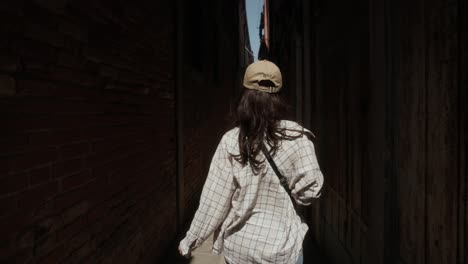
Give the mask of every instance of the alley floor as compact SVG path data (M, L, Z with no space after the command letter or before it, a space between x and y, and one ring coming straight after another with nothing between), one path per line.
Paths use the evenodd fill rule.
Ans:
M173 246L166 259L164 264L226 264L223 255L217 255L211 252L212 244L213 239L210 237L198 248L193 252L191 258L189 259L184 258L178 254L177 250L177 246ZM308 239L304 240L304 248L308 249L304 253L304 263L325 264L329 264L330 262L316 246L313 242Z
M187 263L194 264L224 264L226 263L224 259L223 255L218 255L211 252L212 247L213 243L213 239L214 238L210 237L198 248L193 252L190 259L187 259L180 256L176 250L178 248L174 245L170 253L165 262L167 264L189 264Z

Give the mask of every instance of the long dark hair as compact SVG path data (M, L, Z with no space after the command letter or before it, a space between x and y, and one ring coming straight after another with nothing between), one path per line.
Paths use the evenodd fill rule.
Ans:
M288 105L284 102L280 93L268 93L256 90L245 89L238 101L235 113L235 118L234 125L239 127L239 134L238 138L239 146L239 155L230 154L233 158L244 166L249 163L255 175L259 173L263 167L265 160L257 160L257 156L266 137L266 141L270 148L270 153L273 157L278 149L280 140L284 139L291 140L301 137L304 133L304 129L298 130L299 134L295 135L290 135L286 134L286 129L279 126L280 121L284 118L288 109Z

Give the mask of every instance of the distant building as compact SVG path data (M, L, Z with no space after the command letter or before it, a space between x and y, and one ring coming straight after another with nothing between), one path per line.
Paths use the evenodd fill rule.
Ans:
M264 59L269 59L269 15L268 17L269 12L268 1L264 0L263 11L261 14L260 20L259 31L260 42L260 46L258 54L258 58L259 60Z
M239 60L240 66L246 66L254 61L254 56L251 47L248 27L246 9L245 1L239 1L239 9L238 7L239 13L239 48L240 46L239 55Z

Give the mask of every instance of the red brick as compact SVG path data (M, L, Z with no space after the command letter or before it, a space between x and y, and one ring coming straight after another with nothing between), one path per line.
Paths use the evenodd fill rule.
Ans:
M0 7L1 12L2 10L2 15L9 14L12 16L12 17L8 17L8 18L16 20L19 19L21 14L23 14L23 9L22 11L23 3L18 2L14 1L10 1L12 2L8 2L8 4L2 4ZM15 16L13 17L13 15L17 15Z
M20 78L17 80L18 92L23 95L34 96L48 96L53 95L55 91L59 90L59 86L55 83L47 81L42 80L20 79Z
M0 151L3 153L8 153L16 151L19 151L24 150L28 143L28 136L25 134L16 132L16 134L12 135L6 135L1 137L0 140Z
M118 154L114 154L112 157L110 156L104 156L103 158L108 157L106 158L113 158L113 160L109 162L104 162L104 160L99 160L96 155L89 156L87 160L87 164L92 168L92 172L95 178L104 178L108 177L114 173L118 167L118 165L122 163L123 162L122 160L118 160L114 157L113 156L119 156L122 154L116 155Z
M90 170L87 170L80 172L66 177L62 179L62 192L65 192L69 190L79 186L86 183L92 179L92 174Z
M104 80L101 79L94 75L84 72L82 72L65 68L61 68L57 67L47 77L51 79L57 81L63 81L63 82L76 84L84 86L89 86L96 87L103 84Z
M10 172L12 170L13 166L13 158L11 157L0 157L0 176L1 178L2 174L6 174Z
M87 222L85 216L83 216L78 218L73 222L68 225L64 226L64 227L57 231L57 240L61 242L74 236L81 230L85 227Z
M92 187L92 182L90 182L80 187L59 195L53 200L54 206L56 211L61 211L72 206L73 205L82 200L87 200L88 198L90 187Z
M86 164L94 169L94 172L96 176L111 174L117 170L122 164L122 155L125 155L117 150L107 153L103 153L95 154L87 156L86 160Z
M4 121L9 123L9 127L11 130L32 132L32 130L39 130L62 129L78 129L83 126L86 120L81 116L75 116L53 115L49 115L33 116L25 115L16 117L12 116L6 116Z
M101 191L107 189L108 184L108 180L104 177L101 177L95 178L94 173L93 174L94 179L91 185L92 187L89 191L88 197L92 204L96 204L101 202L106 198L107 194L107 192Z
M31 263L31 262L33 258L33 251L31 248L27 248L25 249L19 249L21 250L15 249L15 250L9 257L5 259L3 263Z
M0 71L9 72L15 72L20 66L20 60L19 56L12 54L13 53L0 52Z
M82 140L82 135L80 130L72 129L62 129L60 130L54 130L46 131L32 132L29 134L29 138L32 145L37 146L44 146L53 145L51 146L61 145L67 143L73 143L71 142Z
M96 241L99 245L100 244L106 241L111 235L115 230L115 228L119 225L119 221L116 221L115 216L109 214L104 217L104 218L100 219L99 224L99 225L94 226L95 230L92 230L95 232L94 235L96 237Z
M34 226L38 229L36 233L36 238L39 238L44 235L56 232L59 228L63 226L63 222L61 217L56 215L50 215L52 216L42 217L36 217L41 220L34 222Z
M6 75L1 75L0 73L0 96L11 96L15 95L16 91L16 81L12 76Z
M38 96L44 98L49 97L53 97L79 99L88 99L99 98L100 94L98 90L82 87L78 85L69 84L65 85L58 84L52 81L42 80L31 79L21 79L20 76L17 80L17 92L21 95L31 97L36 100Z
M30 151L25 153L21 153L14 156L12 156L13 164L13 170L18 171L32 168L40 165L44 165L53 162L57 159L57 152L56 148L50 147L45 148L41 148L33 149Z
M95 153L108 153L118 147L119 141L117 138L106 138L108 139L98 140L93 142L92 145L92 151ZM103 136L109 137L109 135L112 135L112 132L110 130L103 133ZM104 129L100 130L103 131Z
M67 247L70 251L74 251L85 243L89 243L90 241L91 236L90 235L89 230L84 230L80 232L79 232L74 236L70 239L66 240L65 243Z
M89 209L89 203L87 199L83 199L83 200L66 209L61 213L61 217L64 224L68 224L72 222L76 219L80 217L85 217Z
M140 74L114 68L109 66L103 65L100 69L99 73L100 75L111 79L117 81L124 83L140 84L145 85L150 85L152 84L152 80L147 77Z
M50 9L46 11L44 8L47 8L47 6L61 5L65 4L57 2L55 3L51 3L47 4L41 2L51 2L49 1L39 0L32 4L24 5L22 10L24 15L25 15L24 20L25 24L38 24L55 31L59 20L59 17L50 12L49 13Z
M52 181L43 184L32 187L32 188L18 194L18 206L21 210L25 211L37 208L47 200L51 198L58 193L58 184L56 181Z
M28 37L56 47L62 47L64 44L64 40L63 36L54 31L47 28L38 24L34 24L30 23L26 28L25 35Z
M35 98L37 97L29 98L25 97L17 100L12 100L7 103L0 105L0 109L3 113L8 114L25 114L42 115L42 116L47 114L52 115L59 113L64 114L71 113L92 113L97 111L98 104L75 99L71 98L67 100L66 98L54 99L46 98Z
M98 220L103 218L108 213L109 209L107 203L101 203L88 211L87 217L87 221L91 223L98 221Z
M38 60L42 62L51 63L55 63L57 55L56 54L56 49L44 43L20 36L16 36L18 37L10 38L9 42L10 48L20 55L25 63L25 68L24 70L28 71L28 60L35 59L33 60Z
M11 214L17 210L17 203L16 196L8 196L0 198L0 217L2 217Z
M39 168L30 171L29 176L30 174L30 184L33 185L34 185L46 182L47 181L51 178L51 168L50 166L47 166Z
M66 9L67 3L66 1L50 1L38 0L40 1L36 1L36 2L40 7L45 9L51 12L51 13L55 13L61 15L63 14Z
M153 208L156 200L162 209L167 205L166 200L174 197L154 196L151 185L158 184L167 192L173 191L173 184L166 185L168 170L159 170L173 164L166 165L164 155L176 155L168 150L175 144L167 139L174 133L173 51L171 26L159 32L144 23L150 13L158 17L158 22L167 21L173 12L156 2L147 6L130 3L126 4L96 1L57 3L41 0L32 4L15 4L14 15L4 15L0 10L0 31L7 31L0 40L0 49L12 51L0 55L0 72L11 75L15 80L16 96L0 99L0 119L7 129L0 132L0 179L24 171L29 173L30 186L13 194L0 196L0 210L5 214L0 216L0 241L14 241L21 232L30 228L34 230L24 237L24 252L4 247L4 242L0 242L0 250L15 257L26 256L21 261L52 263L94 262L94 255L111 263L137 262L146 251L161 251L157 234L163 235L162 231L175 227L175 222L166 225L169 214L157 214ZM162 153L144 151L154 145ZM127 5L135 9L127 19ZM103 242L102 251L96 250L96 242ZM137 189L130 181L142 182ZM109 90L102 89L109 83L113 85ZM42 227L36 238L36 226ZM158 12L169 14L162 19ZM96 139L105 140L92 146ZM162 163L153 168L150 163ZM161 182L154 182L154 177L160 178ZM151 86L157 92L148 91ZM119 10L125 10L123 17ZM9 3L6 8L13 10ZM147 38L138 38L146 34Z
M83 143L78 143L62 146L59 150L61 158L64 159L80 156L86 153L89 153L89 143L85 142Z
M0 10L0 22L2 33L4 36L0 42L0 47L4 48L8 48L10 43L10 39L13 34L20 32L23 28L21 24L22 23L15 22L20 19L21 19L21 9L16 12L10 12L2 10ZM2 3L2 6L10 6L11 4L6 5Z
M4 194L10 193L14 193L21 190L25 189L29 184L28 175L27 173L21 173L19 174L9 175L2 178L0 178L0 196Z
M65 41L65 50L66 50L74 54L81 54L83 44L80 42L72 38L66 38ZM97 68L96 64L93 62L88 60L86 64L86 69L92 69ZM95 72L95 70L92 71Z
M31 216L30 212L26 211L21 211L17 210L15 213L7 215L7 216L0 218L0 237L5 238L11 237L11 236L16 234L22 229L26 226L30 224L34 221L31 217Z
M59 25L59 28L58 28L60 32L80 41L85 42L88 40L88 34L87 29L84 29L84 28L66 21L62 21Z
M59 244L56 237L56 233L52 231L52 233L46 235L35 239L34 250L34 254L37 256L43 256L47 254L53 250Z
M8 238L4 237L2 237L2 241L0 243L0 260L4 260L5 259L11 255L13 250L12 251L13 243Z
M91 240L82 245L77 249L70 255L70 260L73 260L73 263L84 263L92 261L90 260L92 259L88 259L89 255L96 249L95 243Z
M67 250L63 244L61 244L51 251L44 256L39 258L37 263L40 264L51 264L62 263L62 260L69 254L69 250Z
M52 72L53 70L53 64L47 61L45 61L41 59L34 58L31 58L27 59L23 59L23 63L24 67L23 66L24 71L28 73L31 77L36 78L37 78L44 73ZM39 72L43 72L40 74L39 73Z
M78 172L82 170L84 165L84 161L83 158L74 158L76 159L64 160L66 161L61 161L53 165L53 177L57 178L58 177L62 177L74 173Z
M85 69L86 64L86 60L83 58L75 55L69 52L68 52L62 51L64 52L60 52L58 56L58 60L57 64L60 66L64 66L70 68L81 70Z

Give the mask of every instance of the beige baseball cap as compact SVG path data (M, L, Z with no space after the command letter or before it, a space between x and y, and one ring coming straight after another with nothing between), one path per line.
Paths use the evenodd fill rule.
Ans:
M269 93L274 93L279 92L282 86L282 76L279 68L273 63L267 60L260 60L249 65L246 70L244 75L243 84L245 88L257 90ZM260 81L270 81L274 85L270 87L261 85L260 85Z

